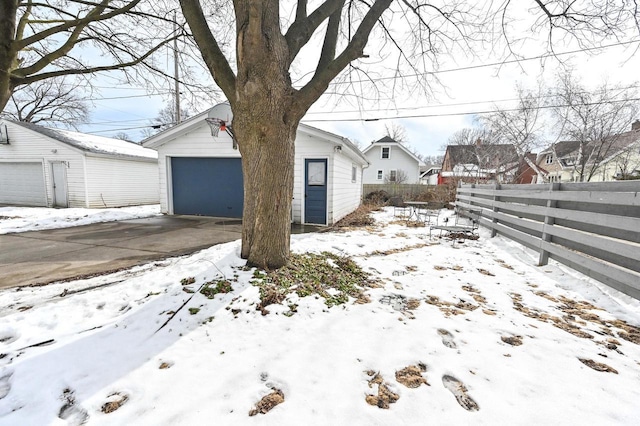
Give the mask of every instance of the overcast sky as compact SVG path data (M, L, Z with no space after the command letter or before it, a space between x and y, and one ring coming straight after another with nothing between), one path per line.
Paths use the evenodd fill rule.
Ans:
M606 78L611 83L635 85L640 65L640 55L633 55L640 43L624 41L622 46L613 41L602 43L611 47L588 52L571 45L557 47L558 58L536 59L498 65L491 65L501 61L498 57L480 51L472 58L462 54L442 57L437 75L442 85L435 85L430 98L419 92L401 94L392 101L367 102L363 109L348 99L336 100L335 96L324 97L314 105L303 121L310 125L347 137L357 142L363 147L385 135L385 125L398 124L406 129L409 143L422 155L441 155L449 137L460 129L473 126L476 113L490 110L496 105L506 108L515 107L515 84L519 82L534 89L538 79L550 86L559 68L559 59L575 66L575 74L580 77L587 88L594 88ZM169 96L146 96L144 89L123 87L114 78L96 77L104 100L95 100L90 124L81 127L81 131L111 136L123 131L136 141L142 138L141 131L166 103ZM542 52L531 45L529 56L524 49L519 52L524 56L534 57ZM329 90L340 93L340 85L333 85ZM195 113L207 108L202 106ZM562 54L571 51L578 51L571 54Z

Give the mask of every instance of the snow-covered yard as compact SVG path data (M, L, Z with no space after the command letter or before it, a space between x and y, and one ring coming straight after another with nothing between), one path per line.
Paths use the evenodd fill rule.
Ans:
M208 424L314 425L521 424L588 425L637 424L640 414L640 303L556 264L536 268L534 254L503 238L491 238L481 230L480 239L459 243L428 236L428 230L393 222L392 211L375 212L376 225L365 229L293 236L291 249L297 253L326 251L351 258L378 283L365 289L369 299L328 307L323 297L290 295L284 302L257 311L261 292L249 282L261 274L242 268L238 242L219 245L187 257L170 259L107 276L34 288L11 289L0 292L0 425L90 424L183 425ZM209 298L197 291L205 282L230 282L234 290ZM285 400L265 414L249 415L261 399L270 394L273 402Z
M38 207L0 207L0 234L71 227L101 222L108 222L141 218L160 215L160 205L149 205L115 208L96 209L76 208L69 208L61 209Z

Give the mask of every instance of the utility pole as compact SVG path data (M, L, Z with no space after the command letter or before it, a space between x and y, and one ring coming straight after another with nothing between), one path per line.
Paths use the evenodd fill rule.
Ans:
M178 56L178 49L177 36L174 40L174 71L175 89L174 87L175 95L175 114L176 124L180 124L181 120L180 95L179 75ZM177 21L176 12L174 9L174 35L177 35Z

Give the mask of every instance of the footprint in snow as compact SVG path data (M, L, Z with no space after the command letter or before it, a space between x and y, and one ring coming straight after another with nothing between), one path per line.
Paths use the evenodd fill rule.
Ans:
M0 380L0 400L6 397L9 393L11 389L11 385L10 380L12 376L13 372L11 371L5 371L1 373Z
M88 412L80 406L76 404L75 393L72 389L67 388L63 390L61 398L64 402L63 406L59 409L58 417L63 420L66 420L68 425L78 426L86 423L89 418Z
M443 386L447 389L454 395L457 401L462 407L468 411L478 411L479 407L477 403L467 394L467 390L465 385L460 381L454 377L449 375L444 375L442 378Z
M7 326L3 326L1 327L0 328L0 343L2 343L6 344L11 343L18 339L20 336L18 332L13 327Z
M260 381L265 383L265 386L272 391L271 392L263 396L249 412L249 416L254 416L258 414L265 414L278 405L285 401L285 397L284 393L277 384L267 381L270 375L266 372L262 372L260 375Z
M446 347L454 349L458 348L457 347L453 335L448 330L442 329L438 329L437 331L440 336L441 336L443 345Z

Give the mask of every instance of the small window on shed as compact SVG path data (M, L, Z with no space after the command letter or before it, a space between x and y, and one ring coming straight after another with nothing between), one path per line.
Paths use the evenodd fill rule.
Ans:
M354 182L355 183L357 179L357 167L354 165L352 165L351 178L352 182Z
M377 170L377 180L383 180L383 170Z
M381 158L384 159L389 159L390 157L390 147L382 147L381 150Z

